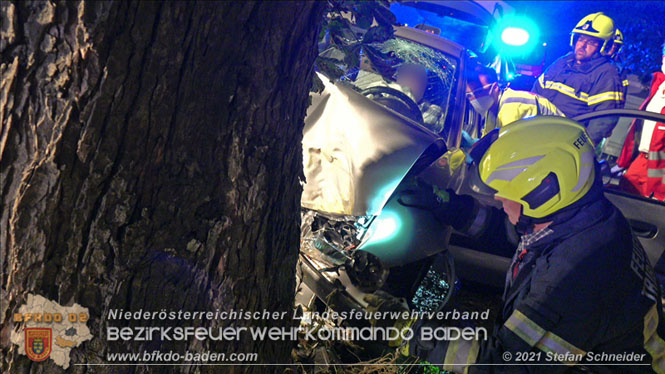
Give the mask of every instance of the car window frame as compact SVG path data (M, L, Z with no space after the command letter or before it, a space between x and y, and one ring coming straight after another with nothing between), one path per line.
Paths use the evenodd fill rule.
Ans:
M397 36L418 43L437 50L447 55L456 60L457 64L448 110L444 125L444 130L441 135L446 134L444 140L448 149L457 149L460 147L464 116L464 111L466 107L464 92L463 72L465 67L467 53L464 47L448 39L441 35L435 35L428 32L405 26L395 26L395 36Z

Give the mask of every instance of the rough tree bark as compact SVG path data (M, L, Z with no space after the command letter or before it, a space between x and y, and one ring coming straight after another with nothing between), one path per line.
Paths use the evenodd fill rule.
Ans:
M51 361L33 362L17 352L17 347L9 342L13 316L30 292L65 305L79 304L90 309L89 326L94 338L72 351L69 372L200 372L219 370L226 372L267 371L267 367L167 367L153 366L87 367L74 364L106 362L105 353L162 349L227 352L258 352L260 362L289 362L291 345L276 341L188 341L186 346L155 341L127 345L105 341L106 325L123 326L120 322L106 320L109 308L129 310L259 310L292 311L298 247L302 128L316 52L316 38L325 3L303 2L18 2L2 2L1 8L0 179L0 249L2 273L1 338L1 372L64 372ZM181 326L275 325L288 326L292 321L180 321Z

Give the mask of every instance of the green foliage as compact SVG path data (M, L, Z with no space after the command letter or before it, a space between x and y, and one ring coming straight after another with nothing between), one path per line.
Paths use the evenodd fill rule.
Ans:
M652 73L660 70L662 59L662 46L665 39L665 27L662 26L665 19L665 2L657 1L637 1L633 2L623 1L621 2L604 2L600 9L615 20L615 25L623 32L625 40L623 50L621 54L624 72L635 74L645 83L649 81Z
M424 365L423 366L423 374L442 374L446 373L445 371L441 371L438 367L432 365L425 361L420 364L426 364Z
M623 55L624 69L628 72L637 74L644 83L648 82L651 77L651 73L660 71L662 60L662 45L665 40L665 30L661 27L654 26L652 32L644 32L642 22L634 25L629 25L624 33L629 35L624 46ZM654 19L665 19L665 11L659 17Z

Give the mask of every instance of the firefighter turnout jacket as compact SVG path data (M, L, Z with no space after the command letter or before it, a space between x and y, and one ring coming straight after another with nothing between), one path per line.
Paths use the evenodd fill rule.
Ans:
M615 65L613 65L608 57L599 55L589 61L577 64L572 51L557 60L538 78L531 91L546 98L551 102L568 117L573 117L594 111L623 108L625 88ZM587 130L595 144L604 137L609 137L617 121L606 121L593 123Z
M498 112L496 116L488 115L486 121L482 136L484 136L495 128L499 128L518 120L539 115L552 115L565 117L564 113L548 100L543 97L527 91L518 91L507 88L502 91L499 99Z
M545 229L523 237L507 276L503 310L493 335L485 340L423 340L420 332L429 322L419 321L413 326L414 336L407 348L410 354L457 373L558 373L583 367L598 373L665 373L665 327L659 289L651 266L638 240L632 235L628 221L597 189L593 199L580 208L566 212L565 219L557 221Z

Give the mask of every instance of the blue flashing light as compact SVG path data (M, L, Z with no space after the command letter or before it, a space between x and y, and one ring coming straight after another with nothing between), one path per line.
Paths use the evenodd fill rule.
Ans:
M507 27L502 31L501 38L502 42L508 45L515 46L522 46L526 44L529 40L530 36L528 31L524 29L516 27Z
M539 42L540 31L534 22L528 18L521 16L508 16L498 23L493 30L493 34L500 37L494 38L494 48L496 52L505 56L527 56Z

